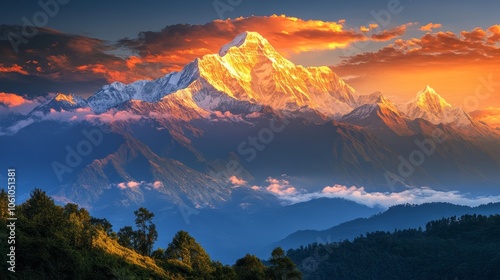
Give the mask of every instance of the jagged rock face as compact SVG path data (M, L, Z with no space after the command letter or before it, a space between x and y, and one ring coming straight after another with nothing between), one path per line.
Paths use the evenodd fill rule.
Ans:
M217 90L224 93L236 99L280 109L294 110L306 106L330 117L341 115L350 112L353 108L357 94L354 89L348 85L327 67L307 67L297 66L277 53L267 40L261 37L258 33L247 32L240 35L230 43L222 48L218 54L204 56L199 62L200 75Z
M160 100L170 94L174 95L178 92L189 92L192 97L201 108L208 109L218 108L221 102L228 99L234 99L256 105L267 106L277 109L297 110L302 107L308 107L331 117L337 117L353 110L357 94L353 88L348 85L327 67L305 67L297 66L277 53L267 40L255 32L246 32L241 34L230 43L221 48L219 54L210 54L194 61L186 66L182 71L172 73L153 81L140 81L127 85L120 83L114 83L104 87L93 96L89 98L89 105L97 112L102 112L117 105L132 99L153 102Z
M197 64L197 60L187 65L182 71L170 73L163 77L156 80L150 81L141 80L130 84L125 84L117 82L105 86L88 99L88 104L95 112L100 113L130 100L139 100L149 102L155 102L167 95L180 89L185 88L193 82L198 75Z

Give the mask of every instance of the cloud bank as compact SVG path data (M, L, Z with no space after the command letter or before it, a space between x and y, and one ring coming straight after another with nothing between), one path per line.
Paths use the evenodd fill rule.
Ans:
M445 202L460 205L476 206L493 202L500 202L500 195L496 196L474 196L456 191L439 191L426 187L409 189L398 192L372 192L366 191L364 187L357 187L355 186L349 187L341 185L325 186L320 192L314 192L310 193L298 190L287 181L270 178L266 181L271 184L266 188L255 186L251 188L256 191L266 191L276 196L281 199L286 203L295 203L304 202L320 198L341 198L372 207L377 207L388 208L395 205L406 204L419 204L435 202Z
M289 196L293 196L297 194L297 192L296 188L291 185L289 181L282 179L277 179L269 177L266 181L269 184L265 189L269 192L279 197L283 197L285 198Z

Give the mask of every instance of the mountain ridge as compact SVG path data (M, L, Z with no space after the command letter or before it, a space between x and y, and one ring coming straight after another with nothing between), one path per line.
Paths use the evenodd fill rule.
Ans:
M371 110L368 105L378 106L378 114L392 120L393 125L384 120L391 130L400 135L412 134L401 119L405 117L410 120L424 119L436 125L443 123L466 129L482 125L461 109L453 107L428 85L423 90L419 91L413 100L402 104L395 104L381 94L361 95L346 83L328 67L303 67L295 64L280 55L265 38L256 32L247 31L240 34L227 44L221 47L219 53L206 55L187 64L181 71L169 73L155 80L141 80L128 84L115 82L105 86L86 99L71 94L67 95L59 94L32 112L40 111L44 114L50 113L52 109L70 111L80 108L91 108L93 112L100 114L134 100L152 103L157 103L176 95L181 95L172 99L179 103L189 104L190 109L199 112L191 118L206 118L211 112L227 110L236 104L246 103L249 114L263 107L268 107L286 112L299 112L305 110L324 118L338 120L349 119L363 111L365 115ZM186 115L179 117L187 122Z
M29 115L8 123L0 139L6 143L14 139L23 144L21 136L39 139L40 143L31 143L31 155L40 157L40 163L47 157L45 149L54 149L59 158L50 157L42 165L51 167L51 162L66 158L64 152L77 149L84 139L78 139L80 127L87 130L106 128L113 132L106 136L107 144L93 147L92 152L66 175L64 183L48 178L46 184L53 184L71 196L98 199L101 190L117 192L116 186L127 181L152 183L161 178L152 174L166 174L168 165L182 174L191 169L207 186L212 179L218 183L214 189L200 190L200 194L187 190L185 180L171 180L180 186L169 185L166 176L164 182L175 195L177 203L193 203L205 205L199 198L206 198L207 206L227 203L229 196L213 197L219 193L230 193L230 177L242 172L238 178L248 182L247 188L253 186L266 188L269 179L289 174L302 179L292 183L312 192L332 184L363 186L370 190L428 186L438 189L476 190L478 183L481 188L491 190L500 180L495 169L500 163L500 136L485 125L468 118L467 126L458 125L453 118L451 122L432 122L437 113L454 109L428 85L418 96L433 103L429 108L418 107L417 98L411 102L419 111L412 117L401 107L379 93L360 95L327 67L303 67L294 64L276 52L266 39L254 32L245 32L221 48L220 52L195 59L181 70L152 81L137 81L131 84L113 83L104 87L86 100L73 95L55 95L39 106ZM129 147L127 155L140 155L142 164L133 165L127 162L126 157L104 169L96 168L95 162L121 154L122 147ZM132 165L144 171L141 177L124 171ZM14 163L36 169L29 160L17 162L14 156ZM400 178L395 187L386 174L393 174ZM432 141L423 152L417 143ZM100 185L96 190L80 187L86 179L85 186ZM417 151L423 154L417 163L412 157ZM436 133L443 136L444 142L436 142ZM174 168L174 161L182 164L184 168ZM14 150L23 155L22 147L16 146ZM4 148L3 153L9 156L13 151ZM129 194L119 189L119 194L127 198ZM51 135L50 130L58 126L56 135Z
M495 203L485 204L475 207L464 206L448 203L425 203L420 205L399 205L393 206L385 211L367 218L362 218L339 224L328 229L320 231L316 230L304 230L298 231L277 242L270 245L270 247L276 246L280 246L286 249L299 247L315 243L328 243L352 239L368 232L401 230L411 228L416 228L420 227L425 228L425 224L429 221L454 216L461 216L467 214L478 214L485 215L498 214L500 210L500 203Z

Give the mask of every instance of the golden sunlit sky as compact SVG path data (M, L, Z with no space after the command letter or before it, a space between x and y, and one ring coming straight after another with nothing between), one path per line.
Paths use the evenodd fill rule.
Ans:
M0 101L6 104L14 102L10 94L33 96L48 92L78 93L86 98L104 85L116 81L127 83L140 79L153 79L181 69L187 63L206 54L218 52L219 48L243 31L255 31L263 35L284 56L294 62L306 66L330 66L362 95L379 91L396 102L407 102L428 84L453 105L461 107L470 112L480 109L500 108L500 5L494 1L471 2L467 1L378 1L312 1L307 4L303 1L209 1L127 1L102 3L95 1L54 1L51 6L43 7L38 4L12 3L10 9L1 10L0 55Z

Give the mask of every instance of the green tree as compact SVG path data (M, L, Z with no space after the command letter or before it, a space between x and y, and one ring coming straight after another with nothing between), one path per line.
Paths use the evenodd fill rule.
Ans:
M0 267L3 271L7 271L6 265L9 257L5 255L10 252L9 248L11 244L7 243L8 237L7 221L8 215L7 213L8 209L8 196L6 192L5 192L3 188L0 192L0 239L2 240L0 243L0 251L2 254L0 257L1 262Z
M154 214L143 207L133 212L136 216L135 222L138 229L135 234L135 250L144 255L150 255L152 251L154 243L155 243L158 237L156 226L152 221Z
M105 218L99 218L91 217L90 222L93 225L102 230L108 234L108 236L112 236L113 235L112 224Z
M68 222L68 226L66 230L67 234L72 246L79 248L90 248L92 244L93 233L93 229L90 221L91 219L90 215L86 209L82 208L79 209L78 205L69 203L64 206L64 211Z
M212 266L214 270L212 273L211 277L208 279L219 280L236 280L238 279L236 273L232 267L227 265L223 265L221 262L217 261L212 263Z
M107 227L111 230L111 225L104 222L102 227L93 223L88 212L74 204L68 204L62 207L55 204L53 200L43 191L35 189L27 201L16 207L16 251L16 273L3 273L1 279L139 279L182 279L169 271L160 269L154 265L154 260L144 257L139 258L136 253L124 255L125 250L100 230ZM7 240L5 220L0 219L0 239ZM7 271L7 253L0 257L2 271ZM8 253L10 244L6 242L0 242L0 251ZM0 208L4 196L0 190Z
M302 279L302 275L300 271L297 270L294 262L289 258L285 255L285 251L279 246L272 251L271 258L269 261L271 263L270 270L270 274L272 278L277 280L296 279Z
M168 246L166 252L166 258L172 260L177 260L189 267L192 268L194 276L207 277L213 272L209 255L205 251L200 244L196 242L194 238L190 236L187 232L183 231L179 231L174 237L172 241Z
M160 261L164 259L165 257L165 249L161 248L160 248L156 249L156 250L152 252L151 257L157 260L161 260Z
M266 279L266 270L267 270L265 266L260 259L253 255L246 254L246 256L240 259L238 259L233 267L236 273L239 280L262 280Z
M44 237L55 237L55 234L66 233L67 221L63 208L59 206L55 205L54 201L43 191L40 189L35 189L30 193L30 198L21 205L17 214L20 218L24 218L30 222L26 225L31 226L38 232L33 236Z
M0 192L0 219L6 220L8 217L7 210L8 212L8 195L3 188Z
M43 191L39 189L35 189L31 194L30 198L22 204L16 208L17 221L16 232L16 250L20 253L16 255L16 265L23 268L20 272L19 279L59 279L63 278L72 279L79 279L84 266L83 254L88 252L86 247L76 248L74 236L81 234L73 227L74 223L68 220L68 212L62 207L55 205L54 201ZM78 209L72 205L67 208L77 211Z
M135 233L136 233L131 226L125 226L118 231L117 235L118 239L118 243L126 248L135 249L135 242L136 238L135 237Z

